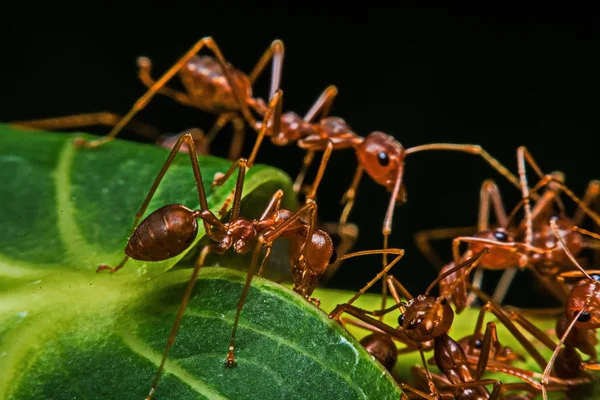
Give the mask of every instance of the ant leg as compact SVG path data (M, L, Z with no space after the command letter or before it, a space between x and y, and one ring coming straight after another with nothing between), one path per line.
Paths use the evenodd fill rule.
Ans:
M335 250L338 255L343 255L348 253L354 246L358 238L359 232L358 226L352 223L342 226L337 223L330 222L322 224L322 229L331 234L339 236L340 241ZM323 282L327 282L338 270L341 264L341 260L337 260L334 263L329 265L320 279Z
M243 186L247 169L247 160L244 158L240 158L232 164L224 174L216 174L213 182L212 187L220 186L230 178L237 169L238 171L236 186L232 192L234 196L231 216L229 220L234 220L238 218ZM230 194L217 214L222 218L226 213L231 200L231 194Z
M488 312L492 313L507 329L526 351L543 370L546 366L545 358L541 355L537 349L521 332L511 320L514 316L512 318L500 308L492 302L490 300L483 292L473 288L473 290L477 292L477 295L488 302L480 309L480 314L484 314ZM536 328L529 330L531 328L532 324L520 325L524 328L537 339L542 341L544 344L552 349L554 348L554 344L548 336L540 330ZM520 323L520 319L515 322Z
M293 185L293 189L295 193L299 193L301 191L304 180L307 172L315 156L316 152L311 150L306 152L305 157L304 155L302 166Z
M253 84L264 69L269 60L272 59L272 64L271 83L269 95L269 99L270 101L279 89L282 71L282 67L284 55L284 43L280 40L275 40L261 57L254 68L249 75L250 84Z
M454 151L467 153L480 156L485 161L493 168L519 189L521 188L519 179L508 170L507 168L494 158L479 145L457 144L435 143L433 144L427 144L413 147L405 150L406 155L422 151L438 150L445 151ZM537 200L537 195L532 193L532 197Z
M382 232L383 236L383 249L388 249L389 236L392 230L391 230L393 218L393 213L395 208L398 195L402 186L404 164L402 163L399 167L397 173L397 178L394 186L392 190L388 207L384 220L383 228ZM381 305L381 309L385 309L387 298L387 285L383 285L381 294L382 298ZM387 256L385 253L382 258L383 266L387 265ZM386 278L385 273L383 278Z
M200 270L204 263L206 257L209 253L222 254L226 251L215 244L210 244L205 246L204 246L196 262L189 281L188 282L185 289L184 294L168 339L160 364L149 393L145 400L150 400L155 392L159 382L170 349L174 343L183 315L186 309Z
M168 157L161 170L157 176L149 192L137 213L134 220L134 227L135 227L146 210L157 188L172 163L180 148L184 142L187 146L197 188L199 202L201 210L205 211L209 210L203 183L201 172L198 161L195 144L192 136L189 132L180 137L173 147ZM205 224L205 229L208 233L209 226Z
M37 130L54 130L80 128L97 125L115 126L121 120L121 116L107 112L100 112L96 113L88 113L65 116L53 118L19 121L14 121L9 123L10 125L21 128L29 128ZM131 120L127 126L129 130L149 139L156 139L160 134L158 129L148 124L135 120Z
M123 267L129 259L130 258L129 256L125 256L115 267L111 267L105 264L102 264L97 267L96 272L99 272L104 270L108 270L112 273L113 273L117 271Z
M507 214L498 188L494 181L490 179L484 181L480 190L480 206L478 222L478 231L486 231L490 229L489 219L490 215L490 202L492 203L497 223L500 227L506 227L508 223Z
M315 200L315 198L318 187L320 184L322 179L330 157L334 147L333 142L327 139L325 142L326 143L325 147L319 168L317 174L310 191L306 196L307 199Z
M93 148L101 145L114 139L119 133L139 111L141 111L166 83L197 53L205 46L213 52L222 69L229 84L232 89L232 93L240 106L240 110L244 116L253 127L257 124L251 113L246 103L241 101L241 97L237 92L237 87L233 84L230 69L219 48L214 40L210 37L206 37L201 39L184 54L153 86L149 88L145 94L138 99L130 110L108 134L100 139L79 144L89 148Z
M390 269L398 263L405 253L404 249L395 249L368 250L360 251L341 256L339 259L343 260L354 257L359 256L377 254L395 254L396 256L390 263L385 266L385 268L372 279L351 298L346 304L351 304L383 277L385 277ZM403 289L402 293L408 293L398 281L395 282ZM399 298L397 302L399 304Z
M282 107L282 97L283 93L280 89L272 99L270 103L257 138L252 152L249 158L246 160L240 158L237 162L241 160L245 160L245 165L243 174L247 173L248 169L253 166L259 148L265 135L268 125L268 121L273 120L273 129L279 129L280 119ZM229 195L219 213L221 217L224 216L228 206L234 196L236 196L234 199L232 216L236 209L239 211L239 201L241 201L241 188L240 186L239 195L237 190L234 191ZM213 181L212 186L214 187L223 185L228 179L236 168L235 164L224 174L218 174ZM238 177L238 183L240 180L240 174L242 174L241 168ZM239 197L236 207L236 199ZM241 181L243 186L243 177ZM237 213L235 215L237 218Z
M304 117L304 121L311 122L320 114L320 119L325 118L329 115L331 107L334 100L338 93L337 87L334 85L329 85L323 92L320 96L315 102L307 113Z
M344 194L341 201L342 204L346 203L345 204L343 211L340 217L340 225L342 226L346 224L351 211L354 205L355 201L356 192L365 169L359 165L356 170L353 178L351 184Z
M242 153L245 136L245 123L243 118L236 116L230 120L233 127L234 133L231 142L228 157L230 160L234 160L240 157L241 152Z
M419 250L426 259L439 270L441 269L444 264L440 257L431 245L432 241L437 240L453 238L457 236L464 236L473 234L477 232L477 227L473 226L468 227L444 228L439 228L417 232L414 236L415 242Z
M145 86L150 89L157 83L151 76L152 64L151 60L147 57L142 56L137 58L138 72L138 77ZM181 92L170 88L166 86L161 86L157 91L157 93L163 94L184 105L197 108L197 106L187 93Z
M137 226L140 219L146 210L158 186L172 163L180 148L184 143L186 144L192 167L196 184L201 211L212 215L209 209L203 184L201 172L199 167L198 160L195 149L195 145L191 133L186 133L179 138L173 147L167 159L156 178L151 188L134 219L133 228ZM104 270L110 270L114 272L122 268L129 258L125 257L116 267L112 268L105 265L99 265L97 272ZM210 225L203 219L205 232L210 232Z
M588 207L599 197L600 193L600 180L592 180L588 185L582 200L582 203ZM581 207L578 207L574 216L573 217L573 224L577 226L581 225L585 217L585 213Z
M237 309L230 340L230 344L227 355L226 362L226 366L230 368L234 367L236 364L234 350L235 352L235 338L242 309L248 294L250 286L260 255L263 246L270 247L271 243L266 241L262 235L258 240L253 253L252 259L246 278L242 293L238 301ZM268 260L271 253L269 249L263 258L260 269L261 271Z
M439 398L440 397L436 394L432 395L431 394L427 394L412 386L404 383L400 383L400 386L403 392L408 392L416 394L420 398L426 399L429 400L438 400Z

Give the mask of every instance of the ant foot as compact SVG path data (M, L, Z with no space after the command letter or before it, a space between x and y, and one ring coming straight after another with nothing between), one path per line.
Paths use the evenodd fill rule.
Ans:
M75 147L76 148L78 149L83 147L87 147L87 140L79 137L77 138L75 138L73 142Z
M314 298L310 297L309 296L308 301L314 304L318 307L320 307L320 303L321 304L319 299L318 298Z
M101 264L101 265L97 267L96 272L98 273L104 270L108 270L112 273L113 273L117 270L116 269L115 267L111 267L105 264Z
M232 368L236 366L235 355L234 357L234 352L233 348L230 348L228 352L226 361L226 365L228 368Z

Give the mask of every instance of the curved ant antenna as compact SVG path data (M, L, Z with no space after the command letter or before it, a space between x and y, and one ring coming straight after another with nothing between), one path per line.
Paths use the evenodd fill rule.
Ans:
M427 289L424 294L429 295L430 291L442 280L453 273L465 267L465 266L469 266L467 270L451 285L442 293L441 293L439 297L445 297L444 295L453 291L468 275L473 269L477 267L484 255L490 252L490 248L484 247L481 251L476 254L473 258L467 260L455 267L441 274L431 283Z

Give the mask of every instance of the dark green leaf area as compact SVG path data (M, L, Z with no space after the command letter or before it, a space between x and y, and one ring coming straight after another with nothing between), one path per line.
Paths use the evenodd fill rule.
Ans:
M180 330L166 366L166 371L157 393L157 399L171 398L171 393L191 387L210 398L247 398L250 386L253 398L318 399L329 398L352 399L375 398L399 398L399 391L386 372L335 322L328 319L326 314L292 292L268 281L255 278L241 316L236 343L237 367L230 369L225 367L225 360L239 296L242 290L244 275L235 271L218 268L206 268L202 273L182 322ZM130 324L124 323L128 343L145 343L143 355L158 362L170 330L169 324L173 319L183 291L184 280L153 292L150 298L141 301ZM185 271L175 271L166 275L169 281L190 275Z

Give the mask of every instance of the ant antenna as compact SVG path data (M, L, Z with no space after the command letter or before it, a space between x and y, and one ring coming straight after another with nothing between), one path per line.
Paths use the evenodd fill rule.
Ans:
M450 292L456 288L461 281L465 279L472 270L479 265L480 262L484 255L490 252L490 248L484 247L483 249L470 259L449 270L438 276L429 286L425 292L425 295L429 295L429 293L438 283L449 275L465 267L465 266L469 266L467 270L449 287L439 296L441 297L445 297L445 294Z
M359 251L343 255L337 258L338 261L344 260L350 258L358 256L376 254L396 254L396 257L380 272L347 302L347 304L351 304L359 297L363 294L374 284L386 274L404 255L405 251L402 249L395 249L391 248L389 249L371 250Z

